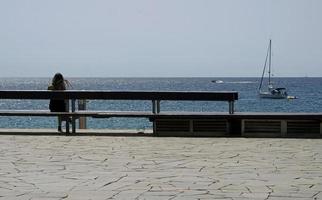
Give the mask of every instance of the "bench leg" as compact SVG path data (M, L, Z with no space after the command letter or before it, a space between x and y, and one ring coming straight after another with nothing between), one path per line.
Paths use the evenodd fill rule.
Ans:
M229 114L234 114L234 101L229 101Z
M72 133L76 133L76 120L73 116L72 119Z
M69 121L67 119L66 124L66 134L67 134L71 133L69 131Z
M158 136L158 134L156 130L156 119L154 119L153 122L153 136Z
M75 117L71 117L72 129L72 133L76 133L76 121ZM72 108L71 106L72 112L75 112L76 108L76 100L74 99L71 100L72 104Z

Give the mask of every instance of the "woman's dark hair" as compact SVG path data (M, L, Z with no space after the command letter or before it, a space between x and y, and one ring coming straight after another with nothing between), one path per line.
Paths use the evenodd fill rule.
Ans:
M52 86L53 86L55 90L66 90L66 86L64 78L62 74L60 73L56 73L53 78L52 81Z

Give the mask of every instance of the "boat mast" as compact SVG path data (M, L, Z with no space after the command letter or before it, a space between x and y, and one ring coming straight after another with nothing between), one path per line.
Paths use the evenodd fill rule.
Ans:
M271 85L271 40L270 38L269 45L269 68L268 72L269 76L268 79L269 77L268 81L268 85Z
M262 75L260 83L259 89L260 91L263 83L263 81L265 74L266 68L269 55L270 49L270 44L268 47L266 56L264 65L262 73Z

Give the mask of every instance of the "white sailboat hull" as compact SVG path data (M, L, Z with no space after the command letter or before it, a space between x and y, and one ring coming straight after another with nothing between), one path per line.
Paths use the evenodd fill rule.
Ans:
M287 94L283 93L278 93L274 94L270 92L262 92L262 90L259 94L260 99L261 98L274 99L285 99L287 98Z

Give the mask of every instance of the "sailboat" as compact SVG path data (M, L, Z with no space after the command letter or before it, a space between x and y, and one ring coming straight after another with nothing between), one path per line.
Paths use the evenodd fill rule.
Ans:
M279 99L284 99L288 97L287 94L286 88L282 87L274 87L274 86L271 80L271 52L272 43L271 39L270 39L266 57L261 79L259 89L259 96L260 98ZM262 89L265 73L267 66L267 61L268 63L268 82L267 89Z

